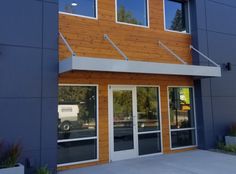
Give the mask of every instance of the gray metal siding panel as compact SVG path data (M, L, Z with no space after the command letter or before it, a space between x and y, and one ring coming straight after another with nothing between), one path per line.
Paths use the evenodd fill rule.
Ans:
M42 42L42 2L34 0L14 0L8 1L10 0L4 0L3 2L1 1L0 9L1 13L0 18L1 23L0 36L0 44L8 44L25 46L34 47L40 47Z
M58 34L58 4L52 3L44 3L44 15L43 20L44 18L43 33L43 47L46 48L53 49L57 50Z
M211 1L206 1L206 7L207 25L207 29L213 31L221 32L223 33L232 34L236 35L236 25L235 21L236 11L236 7L235 7L228 5L222 5L222 4Z
M55 50L44 49L43 52L43 90L43 97L52 97L57 98L58 93L57 89L58 89L57 83L58 85L58 52L59 51Z
M1 78L0 87L0 97L40 97L41 93L40 84L41 86L41 58L42 50L38 48L19 47L15 46L4 46L0 45L0 50L2 54L0 56L0 80Z
M0 98L1 121L0 124L0 137L11 142L15 142L19 141L22 145L22 147L24 151L35 150L39 150L40 146L40 99L28 98L21 98L23 99L16 98L14 99Z
M35 167L47 164L55 172L57 160L56 158L57 144L57 99L58 77L58 45L57 41L58 25L58 0L2 0L0 8L0 20L1 22L0 35L0 101L1 119L5 121L0 121L0 137L9 142L14 142L18 140L22 143L23 152L21 158L21 163L25 163L26 158L30 161L30 166L26 166L26 174L35 172Z
M196 89L201 89L201 93L198 93L196 97L198 98L196 105L203 107L199 111L197 117L201 117L198 121L198 125L200 125L200 130L198 130L201 138L200 140L201 148L205 148L205 149L214 147L219 140L221 140L230 124L236 121L235 113L236 94L235 90L236 86L235 78L236 74L235 67L236 64L235 59L236 51L235 47L236 43L236 24L235 22L236 10L235 6L236 2L233 0L224 1L216 0L202 0L204 1L195 0L196 5L193 13L197 13L197 25L192 29L198 31L197 35L193 35L193 42L198 42L198 48L218 63L222 65L228 62L232 63L232 71L222 71L222 78L206 79L201 80L200 85L196 85ZM194 55L194 59L197 61L199 57ZM205 8L206 3L206 15L204 20ZM202 65L205 61L200 61ZM207 27L203 26L206 22ZM199 100L200 97L203 100Z

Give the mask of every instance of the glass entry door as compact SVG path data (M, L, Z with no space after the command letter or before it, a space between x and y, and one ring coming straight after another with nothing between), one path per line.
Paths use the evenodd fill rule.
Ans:
M111 152L111 160L113 161L125 159L132 158L136 157L138 155L137 144L137 113L136 104L135 106L136 101L135 88L125 87L111 87L110 94L110 132L111 138L110 136Z
M162 153L161 122L159 103L159 87L143 86L110 86L109 93L109 124L110 156L110 160L113 161L127 159L145 155L155 154Z

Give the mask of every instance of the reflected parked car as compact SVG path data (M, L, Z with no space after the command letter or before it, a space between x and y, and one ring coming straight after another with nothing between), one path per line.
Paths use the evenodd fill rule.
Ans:
M79 106L77 105L59 105L58 107L59 119L58 128L62 131L70 131L73 125L75 124L79 124L78 122Z

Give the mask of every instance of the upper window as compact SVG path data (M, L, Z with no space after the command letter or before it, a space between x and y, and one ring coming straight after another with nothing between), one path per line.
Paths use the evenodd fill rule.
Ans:
M189 14L189 5L188 0L164 0L165 2L165 29L168 30L175 31L183 33L190 33Z
M92 18L97 18L97 0L59 0L59 11L62 13L73 15L77 15Z
M123 23L124 23L141 26L148 26L148 0L116 0L116 5L117 21Z

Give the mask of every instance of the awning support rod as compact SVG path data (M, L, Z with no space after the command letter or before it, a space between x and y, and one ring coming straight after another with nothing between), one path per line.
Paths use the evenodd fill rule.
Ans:
M104 34L104 39L108 41L117 52L127 61L130 60L128 58L120 48L111 40L107 34Z
M159 42L159 46L163 48L168 52L182 63L185 64L187 64L187 62L186 62L180 57L169 48L164 44L160 41Z
M71 47L61 32L59 32L60 36L60 37L67 48L70 52L71 52L72 56L76 56L76 54Z
M204 58L213 64L217 67L219 67L221 66L217 64L217 63L212 60L207 56L201 52L191 45L190 44L190 49L194 50L195 51L199 54Z

